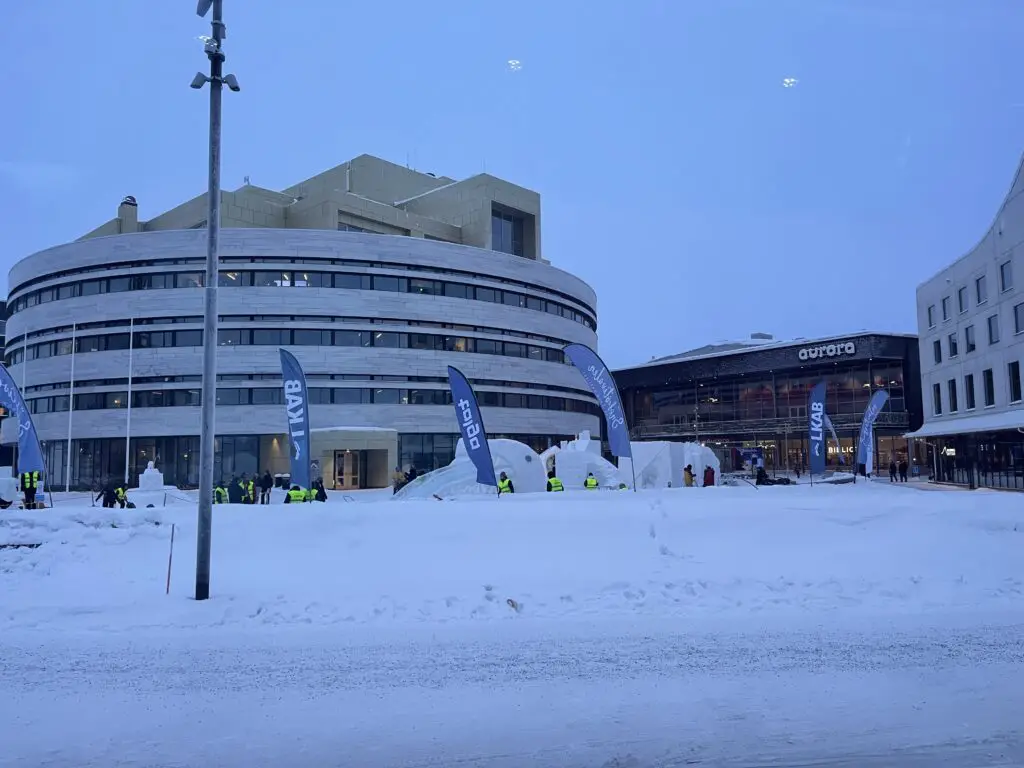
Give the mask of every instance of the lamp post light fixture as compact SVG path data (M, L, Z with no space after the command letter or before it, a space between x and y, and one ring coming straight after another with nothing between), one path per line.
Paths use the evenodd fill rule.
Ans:
M208 211L207 226L208 238L204 294L205 298L200 451L200 467L198 511L195 600L204 600L209 598L211 557L213 482L215 439L216 362L218 318L217 313L218 255L220 220L220 155L221 151L222 91L224 85L234 92L241 90L234 75L223 75L224 54L221 45L226 36L226 28L223 22L223 0L198 0L197 15L204 18L212 9L211 37L201 37L210 65L210 74L197 73L190 85L194 89L201 89L206 83L210 83Z

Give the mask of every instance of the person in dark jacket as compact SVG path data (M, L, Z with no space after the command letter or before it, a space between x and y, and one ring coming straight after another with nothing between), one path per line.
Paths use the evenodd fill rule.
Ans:
M313 484L314 500L320 502L327 502L327 495L323 480L323 478L317 478Z
M100 501L102 498L102 506L105 508L115 508L117 499L113 483L107 482L96 497L95 501Z
M228 493L229 503L234 504L239 504L243 502L243 488L239 479L237 476L233 476L228 487Z
M715 485L715 469L709 465L705 467L703 475L703 487L710 487Z
M901 458L898 467L900 482L907 482L908 478L908 464L906 458Z
M270 504L271 491L274 486L274 480L269 470L265 470L265 472L260 479L259 488L260 488L259 501L260 504Z
M896 462L894 458L890 460L889 469L889 475L891 483L896 483L898 470Z

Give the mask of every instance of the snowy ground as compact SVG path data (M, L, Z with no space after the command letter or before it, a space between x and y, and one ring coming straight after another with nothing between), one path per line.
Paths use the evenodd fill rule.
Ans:
M59 504L53 511L0 513L0 544L40 545L0 549L0 720L6 724L0 765L37 766L458 766L893 765L1024 765L1020 711L1024 709L1024 504L1016 493L938 493L863 483L855 486L691 489L396 503L369 494L325 505L217 508L214 535L213 599L199 604L191 600L195 545L195 507L182 499L127 512ZM164 595L171 523L177 532L171 595Z

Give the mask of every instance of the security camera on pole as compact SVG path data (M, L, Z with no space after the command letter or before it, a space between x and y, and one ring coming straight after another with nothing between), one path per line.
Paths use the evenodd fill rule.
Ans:
M208 240L205 283L204 336L201 417L200 469L195 600L208 600L210 585L213 481L215 438L216 365L217 327L218 244L220 223L220 163L222 86L226 84L233 93L241 90L235 76L221 74L225 58L221 45L227 34L222 18L223 0L198 0L197 15L204 18L212 7L212 36L200 38L210 62L210 76L197 73L190 86L199 90L207 83L211 85L209 120Z

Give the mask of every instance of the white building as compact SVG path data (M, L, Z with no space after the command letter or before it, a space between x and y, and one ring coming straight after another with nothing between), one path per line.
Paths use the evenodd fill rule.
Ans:
M304 367L310 389L312 427L348 429L316 435L327 487L386 486L395 465L429 470L452 460L458 430L445 376L449 363L462 369L477 390L489 434L517 438L541 450L582 430L600 431L599 409L578 372L563 360L562 347L571 341L596 345L596 296L585 282L551 265L541 257L539 195L483 173L461 182L418 172L365 155L280 193L248 185L222 195L218 350L217 475L288 471L279 347L290 348ZM114 219L79 241L32 254L11 268L5 363L23 390L43 442L50 476L63 482L70 416L73 486L123 478L130 402L130 461L132 478L153 459L169 481L186 487L198 481L206 199L202 196L149 221L139 221L136 200L126 197ZM6 420L1 436L6 445L16 441L17 426Z
M923 427L908 436L927 441L933 447L933 468L938 480L962 484L1024 489L1024 403L1021 368L1024 361L1024 221L1024 163L1018 169L1014 182L990 229L976 247L917 288L917 306L925 421Z

